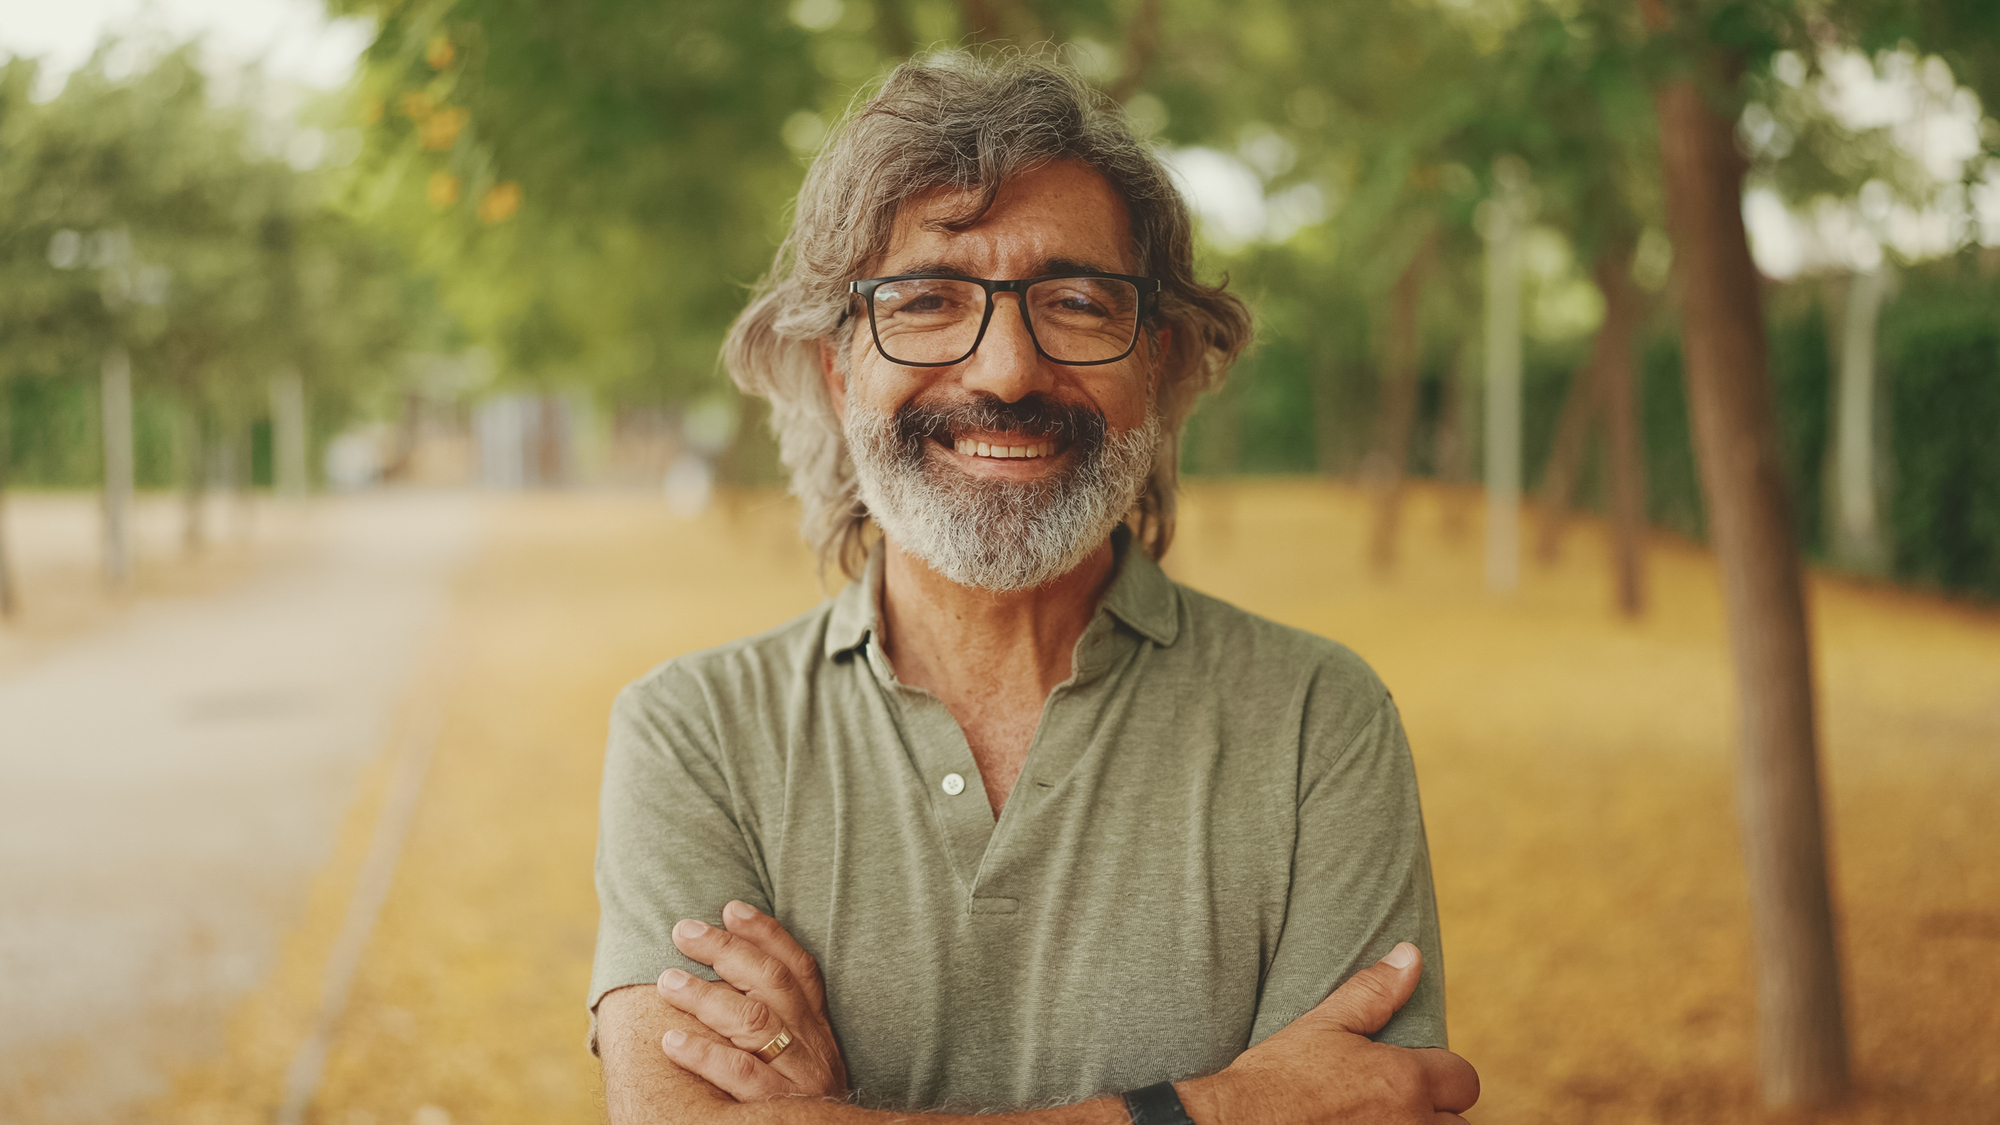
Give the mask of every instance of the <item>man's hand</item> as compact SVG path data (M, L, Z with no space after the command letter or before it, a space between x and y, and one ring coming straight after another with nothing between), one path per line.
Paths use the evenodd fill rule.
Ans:
M661 1043L669 1059L744 1103L788 1096L846 1098L847 1072L827 1015L824 986L815 960L773 919L738 900L723 909L724 930L688 918L675 926L673 940L683 954L714 969L722 982L708 982L677 969L667 970L658 981L659 994L671 1005L694 1017L720 1038L721 1042L675 1029L664 1036ZM789 1032L793 1041L768 1064L754 1054L783 1031Z
M1479 1078L1469 1062L1443 1049L1406 1049L1374 1043L1366 1035L1379 1030L1414 993L1421 971L1421 954L1415 945L1403 942L1378 963L1354 975L1316 1007L1241 1056L1219 1074L1177 1084L1188 1113L1200 1124L1270 1122L1353 1122L1374 1125L1463 1125L1461 1114L1479 1099Z

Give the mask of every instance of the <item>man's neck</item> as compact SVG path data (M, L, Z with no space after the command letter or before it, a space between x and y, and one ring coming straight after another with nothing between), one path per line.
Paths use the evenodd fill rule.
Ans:
M1017 779L1049 691L1071 676L1073 648L1089 623L1115 569L1115 554L1109 538L1072 570L1044 586L999 594L954 583L890 541L886 542L881 609L884 650L901 682L936 694L958 722L978 763L995 815Z

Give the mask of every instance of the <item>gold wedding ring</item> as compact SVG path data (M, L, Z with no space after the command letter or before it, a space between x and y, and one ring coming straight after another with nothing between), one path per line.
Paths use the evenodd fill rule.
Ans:
M767 1064L773 1063L789 1046L793 1040L789 1030L781 1030L778 1034L753 1054Z

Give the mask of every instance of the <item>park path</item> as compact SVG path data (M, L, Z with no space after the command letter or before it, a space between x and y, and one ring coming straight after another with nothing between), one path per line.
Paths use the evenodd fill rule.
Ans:
M1463 535L1440 533L1443 493L1414 490L1402 565L1387 577L1365 568L1366 497L1319 481L1279 481L1193 488L1169 569L1183 580L1274 618L1348 642L1383 673L1408 725L1424 796L1445 939L1453 1045L1480 1065L1487 1092L1475 1117L1486 1125L1623 1122L1747 1125L1765 1120L1755 1105L1748 915L1734 828L1730 676L1711 560L1664 536L1653 544L1653 612L1639 624L1613 618L1600 527L1580 521L1561 566L1528 569L1520 592L1501 598L1483 592L1475 497ZM602 1112L582 1006L596 921L590 874L605 716L617 688L663 658L772 626L816 602L821 593L781 497L749 495L683 523L651 497L521 496L494 512L478 556L455 581L451 612L421 682L437 710L435 751L395 877L334 1034L311 1120L326 1125L588 1125ZM1860 1096L1829 1120L1854 1125L1991 1123L2000 1076L2000 870L1991 861L1991 815L2000 793L2000 613L1823 578L1813 583L1835 865ZM320 981L388 789L387 754L365 777L300 918L269 973L236 1011L224 1051L182 1074L155 1119L199 1125L267 1123L319 1000Z
M236 582L192 596L144 599L0 669L0 1122L90 1122L145 1119L137 1107L164 1094L174 1074L220 1050L227 1016L269 972L283 935L297 925L311 876L325 865L340 823L445 609L450 580L476 545L479 502L464 495L383 495L323 502L287 532L283 551L260 567L237 566Z

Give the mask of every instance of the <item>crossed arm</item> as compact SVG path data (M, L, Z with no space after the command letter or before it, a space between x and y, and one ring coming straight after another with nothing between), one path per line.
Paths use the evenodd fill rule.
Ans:
M988 1125L1124 1125L1130 1120L1120 1098L1106 1097L1056 1108L975 1119L872 1111L846 1104L846 1070L827 1015L823 982L816 963L775 920L738 901L723 910L725 929L685 920L673 932L674 943L689 958L712 967L722 979L713 983L670 969L655 986L630 986L605 994L597 1011L609 1119L615 1125L742 1122L757 1125L876 1125L893 1121L941 1125L960 1120ZM1243 1054L1220 1072L1175 1083L1184 1107L1197 1125L1249 1125L1305 1121L1375 1125L1464 1125L1460 1115L1478 1099L1479 1079L1470 1064L1446 1050L1391 1047L1368 1040L1414 992L1422 968L1418 948L1405 942L1381 961L1352 976L1317 1007ZM769 1064L752 1054L782 1030L790 1030L794 1042Z

